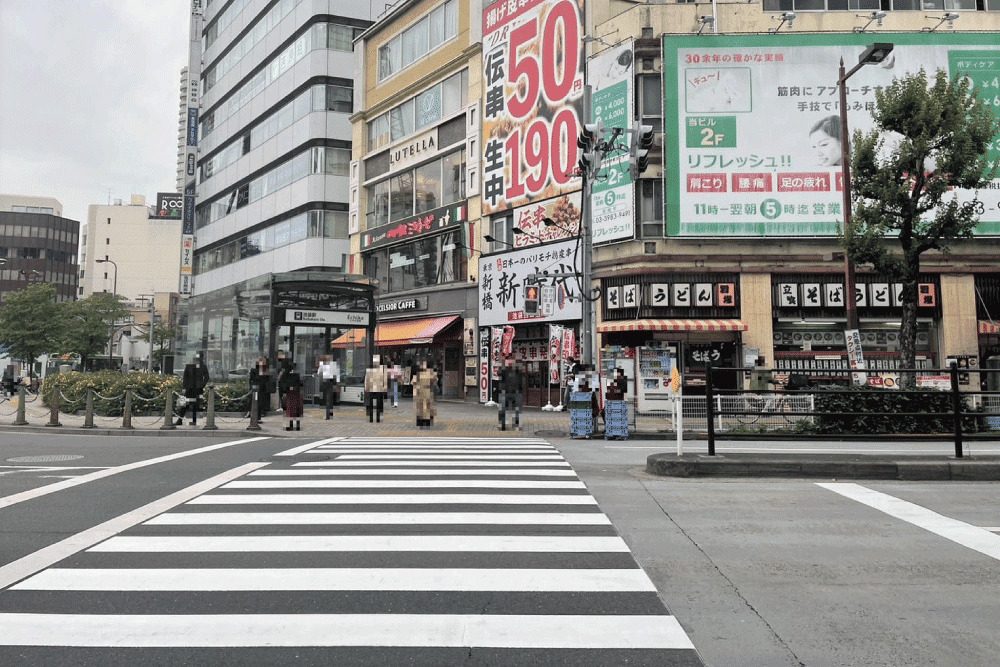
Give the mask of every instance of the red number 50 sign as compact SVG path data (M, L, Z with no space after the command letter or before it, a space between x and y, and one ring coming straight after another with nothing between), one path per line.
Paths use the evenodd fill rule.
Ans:
M583 91L582 24L582 3L578 0L511 2L504 0L493 4L484 11L484 101L483 206L486 214L561 195L580 188L572 173L577 160L576 138L579 133Z

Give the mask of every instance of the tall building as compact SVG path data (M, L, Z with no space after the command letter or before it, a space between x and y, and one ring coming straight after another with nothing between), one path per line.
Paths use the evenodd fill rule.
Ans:
M350 115L354 109L353 40L369 25L370 3L359 0L306 2L291 0L205 2L203 15L197 171L197 201L194 218L193 290L181 317L180 362L203 350L213 376L224 376L229 369L251 366L260 354L275 356L276 348L291 349L300 368L315 367L317 355L325 353L338 331L325 327L303 328L285 322L285 306L318 307L331 298L328 287L348 273L348 185L351 156ZM192 10L201 11L202 2L194 2Z
M179 195L161 192L156 208L147 206L144 195L132 195L128 204L116 199L112 205L90 205L81 246L79 296L85 298L96 292L116 293L130 303L137 303L153 294L176 292L181 249L179 214L169 215L170 202L177 202Z
M58 301L74 301L77 290L77 255L80 222L62 218L62 205L54 198L0 194L0 306L7 293L19 290L33 282L44 282L56 286Z

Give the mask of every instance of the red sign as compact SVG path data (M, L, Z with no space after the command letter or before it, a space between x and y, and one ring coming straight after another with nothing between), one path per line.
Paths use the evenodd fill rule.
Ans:
M778 175L778 192L828 192L831 188L831 178L829 173L823 172L818 172L814 173L783 173Z
M702 173L700 174L687 174L687 192L727 192L727 178L725 173Z
M772 192L772 174L768 173L735 173L731 175L733 192Z

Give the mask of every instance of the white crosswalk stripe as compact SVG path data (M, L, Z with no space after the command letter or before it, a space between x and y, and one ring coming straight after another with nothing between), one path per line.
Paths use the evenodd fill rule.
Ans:
M476 650L481 664L539 664L539 656L569 665L702 665L688 636L663 606L652 583L559 450L538 439L414 438L402 444L394 438L344 437L287 450L264 468L233 474L176 502L170 509L111 536L0 591L0 646L18 647L26 656L45 647L87 647L96 665L121 650L150 651L184 648L186 661L217 662L224 648L226 662L296 662L300 664L456 664ZM286 648L323 653L273 653ZM150 663L171 654L149 653Z

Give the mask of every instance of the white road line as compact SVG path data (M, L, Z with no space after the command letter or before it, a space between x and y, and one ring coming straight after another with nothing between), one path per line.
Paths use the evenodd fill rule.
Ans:
M529 461L496 462L478 461L442 461L438 462L416 461L397 461L393 465L402 466L427 466L431 465L438 466L465 467L497 467L512 466L537 467L569 467L569 464L558 461L541 461L537 462ZM302 462L294 463L293 466L302 467L332 468L341 467L367 467L380 464L379 462L357 461L336 461L312 462Z
M220 449L268 439L267 437L255 437L217 444L136 462L102 470L16 494L0 498L0 509L22 502L117 474L140 468Z
M411 461L532 461L565 461L564 457L559 454L538 453L512 454L464 454L416 453L382 454L343 454L338 456L337 461L347 461L351 460L366 461L383 461L388 460Z
M374 451L416 449L425 449L435 451L444 451L451 450L472 452L482 450L525 451L543 450L548 451L553 451L557 448L544 443L534 444L520 444L506 445L494 443L484 444L470 444L466 445L450 443L435 444L422 442L370 444L360 444L350 440L342 440L339 444L324 445L317 448L323 450L348 449L357 449L367 451Z
M475 591L520 592L650 592L657 589L642 569L576 569L410 568L260 568L233 569L229 568L111 569L50 568L13 586L12 590L125 591Z
M235 481L224 485L219 489L280 489L303 488L345 488L358 489L381 488L419 488L423 489L444 488L534 489L586 489L584 483L571 481L519 480L459 480L455 479L437 480L323 480L277 480L255 481Z
M409 526L426 525L611 525L605 514L596 512L539 513L493 512L302 512L185 512L181 513L165 513L150 519L144 525L186 525L404 525Z
M195 615L29 614L0 614L0 644L11 646L151 647L251 647L354 646L615 649L694 649L693 644L674 617L665 615L610 616L604 615L364 614L242 614Z
M983 531L984 530L991 532L1000 532L1000 527L983 527Z
M466 450L449 447L445 448L428 448L424 447L416 448L412 447L408 448L380 447L369 449L352 447L334 448L324 448L313 449L314 453L331 454L350 454L383 455L389 454L402 455L427 454L444 455L487 455L496 454L526 456L545 454L559 454L555 448L510 449L503 448L473 449Z
M818 483L822 487L933 533L995 559L1000 560L1000 535L996 535L988 530L951 518L910 502L852 483Z
M349 476L347 477L384 475L397 476L523 476L548 477L578 477L572 469L565 468L551 469L524 469L512 468L489 470L491 469L415 469L385 468L363 469L344 468L339 470L333 469L272 469L256 471L250 475L271 476Z
M310 443L275 454L275 456L289 457L294 456L318 447L318 446L339 441L343 439L339 437L334 437Z
M186 505L229 505L338 504L504 504L547 504L570 505L596 505L596 501L591 495L571 494L460 494L456 493L396 494L326 493L328 494L209 494L200 496L189 501Z
M209 490L268 464L263 462L255 462L235 468L183 489L130 512L81 532L10 563L0 567L0 590L9 585L84 549L88 548L122 531L132 527Z
M307 535L297 536L281 535L277 536L123 536L113 537L90 548L89 552L143 553L280 552L394 552L540 552L545 553L556 552L575 553L598 552L629 553L629 548L619 536L556 536L422 535Z

